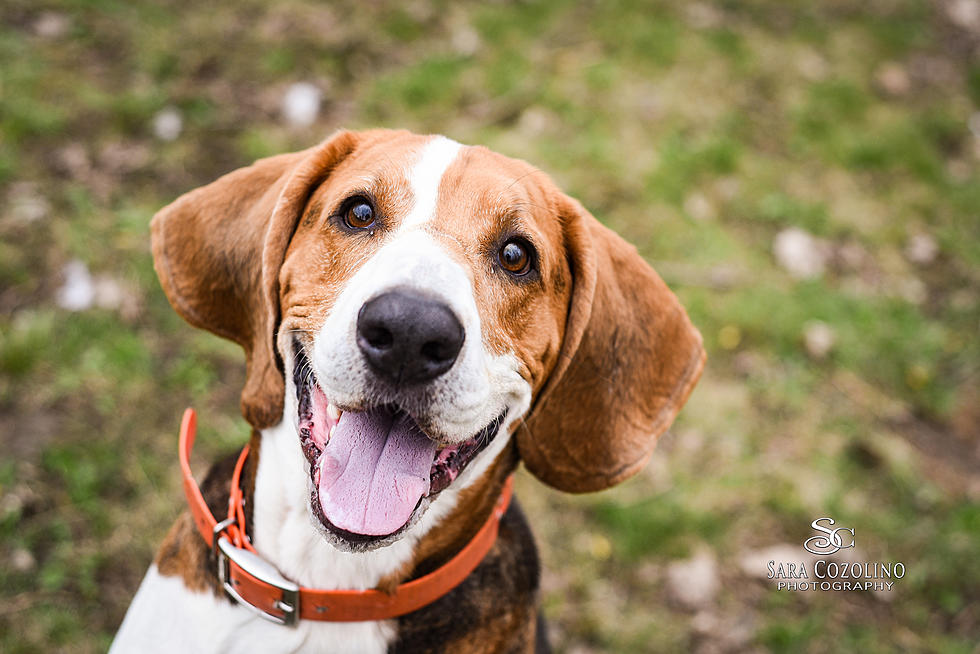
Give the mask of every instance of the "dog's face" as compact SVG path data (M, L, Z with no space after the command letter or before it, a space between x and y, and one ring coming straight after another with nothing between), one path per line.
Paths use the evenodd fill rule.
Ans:
M330 532L358 542L384 541L410 523L477 458L488 459L500 449L515 418L522 416L558 352L570 293L570 269L560 247L562 233L535 169L479 148L465 148L447 139L401 135L365 142L342 161L312 195L288 247L279 277L281 320L278 344L298 398L298 432L311 467L313 512Z
M674 296L637 254L529 164L443 138L374 130L363 133L341 132L311 150L261 161L179 199L154 219L154 253L160 278L174 306L188 321L240 342L246 350L248 373L242 408L252 424L261 428L286 420L296 427L295 446L306 458L312 516L330 541L345 549L374 548L400 538L447 489L470 486L505 451L516 452L539 478L566 491L596 490L617 483L640 468L695 384L705 360L700 338Z

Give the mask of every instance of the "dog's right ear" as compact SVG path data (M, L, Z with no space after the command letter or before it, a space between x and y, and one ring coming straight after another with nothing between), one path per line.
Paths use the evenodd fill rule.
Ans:
M247 378L241 398L243 416L258 429L276 424L281 418L285 379L275 349L275 334L279 319L278 282L279 270L299 218L313 190L358 145L358 134L341 130L313 149L261 159L251 166L231 172L208 185L187 193L154 215L151 225L154 265L166 295L177 312L190 323L236 342L246 351Z
M605 489L635 474L648 460L659 436L666 431L690 394L704 367L705 355L701 338L677 298L634 248L596 220L576 201L561 194L556 203L565 231L566 247L574 281L563 342L557 363L531 412L516 434L519 453L529 471L550 486L566 492L590 492Z

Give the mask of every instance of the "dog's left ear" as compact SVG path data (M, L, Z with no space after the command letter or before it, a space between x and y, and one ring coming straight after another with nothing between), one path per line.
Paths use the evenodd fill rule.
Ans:
M648 461L658 437L670 426L700 376L706 358L701 337L675 296L635 249L592 217L577 201L562 195L557 202L564 228L565 246L573 277L572 295L559 360L516 436L519 452L529 470L545 483L565 492L590 492L610 487L636 473Z
M340 131L317 146L304 151L262 159L248 167L233 171L208 185L187 193L155 214L151 224L154 264L164 290L175 310L190 323L236 342L245 350L247 375L241 398L242 415L258 430L276 424L282 417L285 382L275 347L275 333L279 319L278 276L290 241L310 194L356 146L360 137L356 133Z

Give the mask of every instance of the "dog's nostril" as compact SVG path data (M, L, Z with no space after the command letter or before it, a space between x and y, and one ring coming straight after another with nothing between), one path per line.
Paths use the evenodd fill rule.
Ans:
M361 331L362 335L366 342L372 347L381 350L390 349L393 344L394 338L391 332L387 329L383 327L371 327Z
M455 358L459 348L453 343L430 341L422 345L421 352L423 356L433 363L441 363L447 360Z

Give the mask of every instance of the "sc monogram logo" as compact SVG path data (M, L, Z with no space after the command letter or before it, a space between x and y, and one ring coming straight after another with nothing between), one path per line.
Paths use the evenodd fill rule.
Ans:
M804 542L803 547L812 554L824 556L833 554L842 549L855 547L854 528L837 527L832 529L819 523L826 521L828 525L832 526L836 523L832 518L824 517L814 520L811 524L813 529L824 534L811 537ZM839 532L849 532L851 537L849 543L845 544Z

